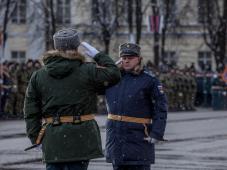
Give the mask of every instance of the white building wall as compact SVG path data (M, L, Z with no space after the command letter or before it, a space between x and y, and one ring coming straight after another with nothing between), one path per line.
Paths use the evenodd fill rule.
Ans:
M176 8L176 14L179 18L177 27L173 29L177 34L172 35L167 33L166 46L166 50L175 51L178 57L178 65L183 68L185 64L189 64L193 62L197 63L198 57L198 51L210 51L203 41L201 25L197 21L197 11L198 9L197 4L197 0L176 0L177 7ZM43 23L43 17L41 12L37 8L33 6L29 2L28 11L28 16L31 15L31 11L35 11L34 18L36 18L35 22L30 22L26 25L17 25L10 23L7 31L9 34L6 51L6 58L10 59L11 55L11 51L20 50L26 50L26 58L38 58L44 52L44 48ZM71 0L71 27L76 28L82 33L91 31L91 0ZM142 54L145 62L148 60L153 60L153 38L152 33L147 33L146 23L146 17L151 14L151 10L149 7L145 12L143 20L143 25L144 25L142 38L141 39ZM128 41L127 26L123 27L118 30L118 34L113 36L110 46L110 54L116 61L118 57L118 47L120 44ZM104 50L104 46L101 41L98 37L94 38L91 34L87 36L81 36L81 39L89 42L101 50ZM146 5L147 0L142 4ZM61 27L68 27L66 24Z

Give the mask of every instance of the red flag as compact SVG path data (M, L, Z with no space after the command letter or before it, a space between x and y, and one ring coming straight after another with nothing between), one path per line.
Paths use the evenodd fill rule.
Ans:
M160 16L148 16L148 31L151 32L159 32L160 22Z

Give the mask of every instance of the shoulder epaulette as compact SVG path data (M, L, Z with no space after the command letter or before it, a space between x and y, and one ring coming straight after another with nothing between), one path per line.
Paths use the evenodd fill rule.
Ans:
M155 74L151 71L144 70L143 72L147 75L152 76L150 77L155 77Z

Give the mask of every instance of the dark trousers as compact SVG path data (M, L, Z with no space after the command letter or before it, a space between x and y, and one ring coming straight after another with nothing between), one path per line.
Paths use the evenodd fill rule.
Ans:
M150 170L150 165L113 165L113 169L116 170Z
M74 162L58 163L47 163L46 166L46 170L87 170L89 162L90 161L76 161L78 162Z

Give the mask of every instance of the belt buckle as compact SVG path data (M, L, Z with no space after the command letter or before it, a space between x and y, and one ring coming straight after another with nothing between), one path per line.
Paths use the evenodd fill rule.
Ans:
M55 116L54 118L53 116L53 120L52 124L53 126L57 126L61 124L60 119L60 117L59 116Z
M121 115L117 115L117 119L120 121L122 121L122 116Z
M73 116L73 123L76 124L81 123L81 116L79 115L75 116Z

